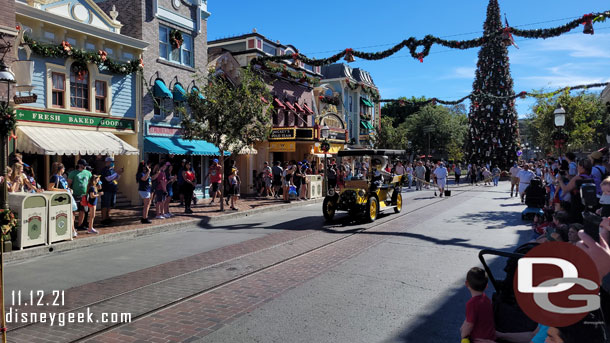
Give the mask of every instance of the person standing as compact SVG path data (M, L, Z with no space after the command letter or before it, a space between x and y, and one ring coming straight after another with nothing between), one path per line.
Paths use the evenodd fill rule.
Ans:
M283 169L281 165L280 161L274 161L272 169L272 175L273 179L272 184L273 186L274 196L276 199L279 198L279 192L282 187Z
M432 170L430 163L431 162L426 161L425 166L425 176L426 188L429 189L430 187L431 172Z
M177 179L177 176L173 174L173 166L169 161L166 164L166 170L165 170L167 182L166 191L167 189L167 195L164 204L164 217L168 218L175 216L170 212L169 207L173 197L173 187L174 183Z
M292 165L295 169L293 180L294 185L296 188L297 196L297 200L301 200L301 196L300 192L301 190L301 186L304 181L303 182L302 166L302 162L299 161L296 166Z
M232 168L228 178L229 190L230 202L230 206L231 210L238 211L236 207L237 200L239 195L240 181L238 174L238 170L236 168Z
M166 219L164 212L164 203L166 199L167 193L166 189L167 185L167 179L165 171L166 165L162 162L155 166L153 172L153 176L150 178L154 181L155 201L156 219Z
M312 172L307 160L304 160L301 166L301 173L303 178L301 186L300 196L303 200L307 200L308 186L308 180L307 175L312 173L310 172Z
M456 186L460 184L461 172L461 167L459 163L455 165L454 172Z
M501 172L498 166L494 166L491 172L492 173L493 181L494 186L498 186L499 181Z
M179 206L184 206L184 195L182 192L182 186L184 182L183 175L184 170L186 161L186 159L181 160L181 165L178 171L177 176L177 187L179 194L179 199L180 201Z
M102 188L103 192L101 197L102 201L101 208L102 206L102 219L101 223L104 225L108 225L113 221L110 217L110 212L116 203L116 196L118 189L118 180L120 179L123 169L119 172L115 171L114 159L110 157L105 158L106 166L102 173Z
M93 234L97 234L98 232L93 226L94 219L95 217L98 197L103 196L104 192L101 191L100 180L100 175L92 175L89 181L87 188L87 204L89 213L88 224L88 228L87 233Z
M263 192L265 192L266 197L274 195L271 188L272 186L272 181L273 177L272 173L272 169L267 161L265 161L264 164L262 172L263 182L263 186L260 191L258 195L263 197Z
M477 166L476 164L472 164L469 170L469 175L471 183L471 185L477 185Z
M222 183L222 168L219 164L217 159L213 159L212 164L209 168L208 172L208 176L210 184L210 192L212 195L212 199L208 205L212 205L217 197L219 198L219 201L222 201L220 187ZM190 167L190 163L187 161L185 165L185 170L187 165ZM185 193L185 206L188 200Z
M531 181L531 180L535 178L535 174L530 170L530 166L528 164L524 164L523 168L524 169L519 172L518 176L519 180L519 190L522 204L523 203L524 203L525 192L527 188L528 188Z
M447 179L448 173L447 169L444 164L442 162L435 168L434 173L436 180L440 193L439 197L443 197Z
M151 202L152 185L151 174L150 166L144 161L139 164L136 176L136 180L138 183L138 192L143 202L141 224L150 224L151 222L148 218L149 211Z
M416 185L416 191L422 190L423 182L423 180L425 176L425 167L424 167L422 162L418 161L415 169Z
M602 193L601 184L607 173L606 167L602 165L603 153L599 151L595 151L588 156L591 161L593 165L591 175L593 179L596 186L597 195L601 198Z
M191 205L193 203L189 200L192 199L194 190L196 185L195 180L195 174L191 166L190 161L186 161L182 173L182 177L184 181L182 185L181 193L184 194L185 203L185 213L192 214Z
M74 200L75 198L78 208L78 223L77 227L81 227L87 224L84 222L85 216L85 212L88 211L88 207L82 205L82 197L87 195L87 187L92 176L92 173L86 169L87 163L84 159L80 159L77 163L77 169L73 170L68 176L68 186L72 189Z
M515 196L517 196L519 192L519 180L518 175L521 170L516 162L515 162L511 168L510 168L509 172L511 176L511 197L513 197L513 191L516 186Z

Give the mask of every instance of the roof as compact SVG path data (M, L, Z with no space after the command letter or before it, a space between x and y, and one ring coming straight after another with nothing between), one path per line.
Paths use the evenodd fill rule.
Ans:
M360 82L362 82L369 85L374 85L374 83L370 75L370 73L359 68L355 68L352 73L354 78L355 79Z
M403 150L379 149L352 149L348 150L342 150L338 152L338 156L376 156L374 155L381 156L398 156L405 155L407 151Z
M324 79L346 78L352 78L352 68L347 65L343 63L334 63L336 64L326 65L321 68L321 72Z

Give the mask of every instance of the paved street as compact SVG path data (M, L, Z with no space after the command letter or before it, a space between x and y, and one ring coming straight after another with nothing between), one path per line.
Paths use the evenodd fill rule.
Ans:
M67 342L79 340L90 342L439 342L458 340L457 331L464 317L464 306L469 297L463 283L466 270L479 264L477 252L484 248L511 249L530 236L529 228L520 221L521 206L516 198L509 199L506 182L497 187L468 187L455 190L450 198L434 198L431 191L404 193L406 207L400 215L388 214L372 224L352 223L343 215L330 225L323 222L320 203L213 224L202 223L170 232L55 254L8 265L5 272L7 307L20 312L82 312L88 308L95 315L104 312L130 312L133 322L123 325L104 323L68 324L64 327L25 323L9 324L9 342ZM52 290L67 290L62 306L29 306L10 303L13 289L29 295L30 290L44 290L46 297L41 303L52 302ZM500 270L504 261L496 261L493 269Z

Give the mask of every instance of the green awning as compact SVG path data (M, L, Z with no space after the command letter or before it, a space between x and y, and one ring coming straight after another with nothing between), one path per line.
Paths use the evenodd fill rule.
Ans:
M174 137L144 137L144 152L181 155L219 156L219 150L211 143L201 140L190 140ZM230 152L225 152L225 155L230 155Z
M186 101L186 92L183 87L179 84L178 83L174 85L173 92L173 96L174 100L179 101Z
M374 130L374 128L370 122L369 121L365 121L363 119L360 123L362 127L363 126L366 129L370 130Z
M172 92L171 92L162 80L158 79L157 79L154 86L153 93L155 97L162 98L173 98Z
M367 99L363 97L360 97L361 101L365 106L372 107L374 106L372 102L371 102Z

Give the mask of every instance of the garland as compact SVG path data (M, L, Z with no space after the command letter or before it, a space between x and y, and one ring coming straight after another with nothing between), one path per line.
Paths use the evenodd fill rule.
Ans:
M17 225L18 224L17 219L14 213L14 212L9 209L0 209L0 228L2 232L2 235L8 235Z
M361 88L363 92L371 96L372 100L377 101L380 99L380 94L378 90L378 89L373 86L369 86L364 83L360 83L353 81L349 78L346 78L345 81L350 90L356 91L359 87Z
M182 34L179 30L171 29L169 35L170 42L173 49L179 49L183 43L183 38Z
M320 101L320 102L337 106L339 106L341 101L340 102L340 98L337 96L322 96L322 95L318 97Z
M313 86L317 86L320 82L320 78L312 77L308 76L305 72L301 71L297 71L290 69L284 64L273 63L273 62L262 61L262 62L256 66L259 67L263 70L278 76L288 77L303 83L306 83Z
M26 35L24 37L25 44L31 48L33 53L42 57L51 58L71 58L85 66L89 63L95 63L99 69L103 68L114 74L127 75L143 70L143 59L134 59L128 62L119 62L107 57L107 53L101 50L94 52L72 47L70 43L63 41L60 45L40 43Z
M0 105L0 137L2 138L7 137L14 131L16 127L17 119L15 114L14 109L6 104Z
M400 99L382 99L377 102L386 103L397 103L401 106L407 105L405 104L423 106L431 103L436 106L436 102L445 105L456 105L461 103L468 99L475 101L474 103L475 107L478 106L476 101L485 98L497 100L513 100L517 98L535 97L538 98L553 96L561 92L582 89L594 88L610 86L610 82L606 82L604 83L596 83L573 86L565 87L550 92L544 93L521 92L511 96L498 96L490 94L484 94L479 91L473 92L457 100L453 101L442 100L437 98L433 98L420 101L412 101Z
M404 48L408 49L411 56L421 62L429 54L431 47L435 44L450 48L463 50L478 47L499 36L504 37L511 34L519 37L528 38L544 39L559 36L568 32L578 27L582 24L585 25L584 33L593 34L593 22L604 22L610 15L610 11L586 14L561 26L545 29L522 30L508 26L492 34L468 40L447 40L431 35L427 35L422 40L411 37L386 50L374 53L355 50L353 49L346 49L336 54L326 58L318 59L312 59L298 52L292 55L293 60L316 66L328 65L336 62L342 58L349 62L354 61L354 56L367 60L380 60L388 57L396 53ZM279 62L286 59L288 56L261 56L253 59L253 63L259 63L262 61L270 61Z

